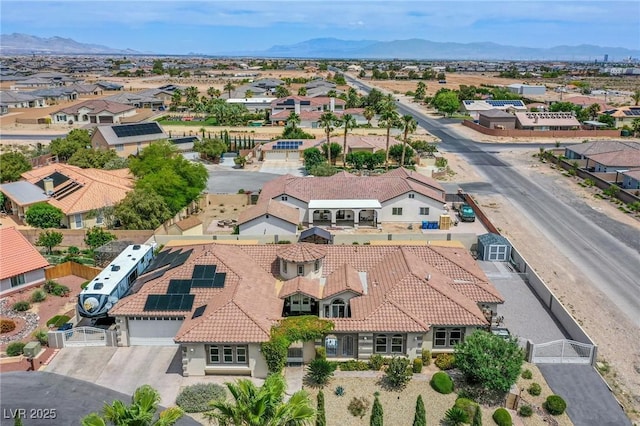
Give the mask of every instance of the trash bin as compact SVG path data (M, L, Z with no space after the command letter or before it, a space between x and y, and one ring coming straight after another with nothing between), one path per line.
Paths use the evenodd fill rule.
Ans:
M421 229L428 229L428 226L429 222L427 221L422 221Z

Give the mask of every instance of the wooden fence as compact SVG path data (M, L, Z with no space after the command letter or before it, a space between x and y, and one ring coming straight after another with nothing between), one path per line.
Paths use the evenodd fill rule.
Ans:
M87 280L91 280L97 276L101 272L100 268L93 267L70 261L44 269L45 271L45 277L47 280L73 275L81 277Z

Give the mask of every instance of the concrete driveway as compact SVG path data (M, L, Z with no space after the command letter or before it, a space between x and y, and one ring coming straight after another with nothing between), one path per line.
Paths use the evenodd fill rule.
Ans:
M260 172L281 175L290 174L296 176L303 176L307 174L301 161L289 161L269 160L263 162L260 169Z
M240 169L235 169L228 167L215 166L215 168L209 166L209 176L207 184L207 192L211 194L237 194L240 189L247 191L257 192L261 189L265 183L278 177L278 174L265 173L254 171L247 171Z

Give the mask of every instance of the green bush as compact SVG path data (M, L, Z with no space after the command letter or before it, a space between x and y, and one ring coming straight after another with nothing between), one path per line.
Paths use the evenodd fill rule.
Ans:
M56 315L48 320L46 324L47 326L52 327L59 327L66 323L70 320L70 317L65 315Z
M385 373L385 381L394 388L400 388L406 385L412 379L412 372L409 359L404 357L393 357L390 361Z
M527 390L530 395L535 396L539 396L541 393L541 386L537 383L535 382L531 384Z
M436 366L442 370L447 370L451 369L455 367L455 356L452 354L441 353L436 356L435 362L434 362Z
M350 402L348 406L348 411L355 417L363 418L368 411L370 403L365 397L354 397Z
M460 409L456 407L452 407L445 412L445 424L454 426L463 425L464 423L468 423L468 419L466 417L466 413Z
M308 365L306 377L315 384L322 385L326 384L333 375L336 368L336 364L325 359L319 358L315 359Z
M176 405L183 409L186 413L192 413L209 411L211 408L209 404L212 401L224 401L226 398L226 392L225 388L217 384L211 383L200 383L188 386L181 390L176 399Z
M47 297L45 292L44 291L40 289L36 289L31 295L30 299L32 303L38 303L44 301Z
M423 365L424 366L428 366L431 364L432 358L431 351L423 348L421 356Z
M502 408L497 408L494 412L492 417L498 426L512 426L512 419L510 414L506 409Z
M423 363L421 358L415 358L413 361L413 373L422 373Z
M48 332L45 330L41 329L33 332L33 337L37 339L42 346L48 346Z
M319 347L315 347L315 358L318 359L326 359L326 348L323 346L317 346Z
M566 409L566 403L563 398L557 395L549 395L543 405L546 410L552 415L559 415L563 414Z
M8 356L17 356L23 354L23 349L26 344L22 342L13 342L8 345L6 349L6 352Z
M385 362L383 357L379 354L375 354L370 357L370 358L368 362L371 369L372 370L378 371L381 369Z
M531 370L527 369L521 373L521 377L524 379L532 379L532 374Z
M479 405L474 401L470 399L464 398L458 398L455 402L454 407L461 409L465 413L466 417L465 423L470 423L474 416L477 409L479 409Z
M8 333L16 329L16 324L13 320L7 319L1 319L0 322L0 334Z
M442 394L449 394L453 392L454 385L453 381L449 375L445 372L436 372L431 379L430 384L434 390Z
M27 301L17 301L12 307L12 309L15 311L21 312L26 311L31 307L30 303Z
M533 412L533 410L531 406L527 405L524 405L520 407L519 411L519 415L523 417L528 417L532 416Z
M52 289L51 294L61 297L68 295L70 293L70 289L67 286L63 285L57 285Z
M345 395L345 391L343 386L337 386L334 392L335 395L341 397Z
M365 371L370 369L370 367L368 363L364 361L354 360L348 360L350 361L343 362L339 364L339 369L342 371Z
M52 280L47 280L43 286L43 290L48 293L51 294L52 294L55 287L59 286L59 285L56 281Z
M89 284L92 281L90 280L86 281L81 284L81 289L85 289Z

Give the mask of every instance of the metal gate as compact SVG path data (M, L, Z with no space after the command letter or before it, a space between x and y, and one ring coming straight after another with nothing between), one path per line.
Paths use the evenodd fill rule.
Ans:
M74 328L64 331L64 347L102 346L106 346L107 342L106 335L106 330L92 327L77 327L79 328Z
M541 344L536 344L532 345L530 360L533 363L563 363L586 364L592 364L596 346L592 345L564 339Z

